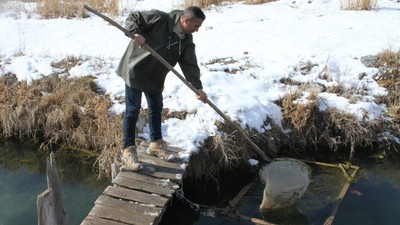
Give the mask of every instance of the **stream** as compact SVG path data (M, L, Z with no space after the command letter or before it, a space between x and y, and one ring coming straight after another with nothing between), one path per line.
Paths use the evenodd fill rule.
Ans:
M25 144L13 142L5 142L0 145L0 225L28 225L37 224L37 213L36 204L37 196L47 189L46 168L46 159L51 152L39 151L39 146L32 144ZM87 215L93 206L94 202L109 183L107 180L99 180L96 175L92 170L94 161L93 157L85 157L78 153L73 151L57 151L55 155L59 174L61 180L62 196L64 207L66 211L69 225L79 224Z
M399 225L400 217L400 165L396 162L390 162L386 159L367 158L353 162L360 168L341 203L334 220L334 225ZM0 225L28 225L37 224L36 203L37 196L48 188L45 174L46 166L46 159L51 152L39 151L39 146L32 144L26 144L15 142L0 143ZM243 198L237 206L237 212L249 218L263 219L271 223L283 225L322 225L332 212L337 197L346 182L345 177L341 169L308 164L312 170L311 182L307 190L297 204L287 209L278 210L267 212L260 212L259 207L262 200L264 185L261 181L257 182ZM87 215L93 206L94 202L110 182L105 179L99 179L93 169L94 158L69 150L59 150L55 154L61 181L63 199L69 225L78 225ZM180 223L175 221L173 225L250 225L255 223L244 220L239 221L230 217L216 216L215 217L196 212L187 204L172 204L172 209L168 211L168 217L179 218L185 222ZM207 198L207 193L201 193L203 198Z

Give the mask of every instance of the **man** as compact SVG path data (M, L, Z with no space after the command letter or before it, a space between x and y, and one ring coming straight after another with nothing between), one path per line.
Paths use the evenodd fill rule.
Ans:
M148 104L148 118L151 142L147 150L148 154L154 155L165 161L169 161L174 158L169 152L166 144L163 140L161 130L161 113L163 106L163 98L162 93L165 79L169 70L147 51L141 46L145 43L153 49L173 67L178 63L187 81L191 83L198 91L197 98L205 103L207 99L207 95L202 89L202 84L200 78L200 70L197 64L197 59L195 53L195 45L193 41L192 33L197 32L205 19L205 15L199 7L192 6L183 11L177 10L167 13L155 10L131 13L127 18L125 28L136 35L129 44L121 60L117 69L117 74L123 78L125 82L125 100L126 108L123 121L123 143L124 147L121 158L127 168L134 170L140 170L142 167L138 159L135 143L135 129L141 106L141 101L142 93L144 93Z

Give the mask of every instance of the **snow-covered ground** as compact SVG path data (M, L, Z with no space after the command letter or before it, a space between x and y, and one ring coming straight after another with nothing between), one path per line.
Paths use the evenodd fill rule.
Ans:
M385 49L391 48L397 51L400 47L400 4L393 0L378 0L375 8L368 11L346 11L340 9L340 0L282 0L259 5L245 5L241 3L225 3L221 6L213 6L205 11L207 18L198 32L194 34L198 62L201 68L203 85L211 101L232 119L257 130L262 131L270 128L263 123L268 116L277 124L281 124L282 117L281 108L273 102L298 87L285 85L279 81L284 77L300 83L318 83L327 87L339 85L364 93L356 103L332 93L323 92L318 95L321 100L320 110L324 110L328 107L336 107L361 118L366 111L368 120L383 117L386 110L385 105L379 105L374 102L376 96L386 94L386 90L378 85L372 77L378 72L378 68L368 68L359 61L362 56L377 54ZM95 75L98 83L113 99L124 95L124 81L116 75L115 70L129 40L122 32L93 14L88 19L41 19L37 14L16 12L9 8L10 2L2 2L0 9L0 51L1 75L11 72L16 74L19 80L30 81L52 73L51 62L70 56L80 57L85 61L70 71L73 76ZM196 150L204 139L218 132L214 122L222 119L211 107L196 100L195 94L171 73L167 77L164 93L164 106L172 111L197 112L187 116L186 120L168 119L162 126L165 140L188 151L182 157L187 157L191 152ZM158 9L167 12L176 8L180 8L183 1L157 0L126 0L120 2L120 6L124 11ZM112 111L118 113L123 112L124 106L115 101ZM311 70L304 74L298 68L307 63L312 64ZM21 3L25 12L35 8L34 3ZM127 12L114 19L123 25ZM148 138L145 128L142 137ZM235 74L228 72L238 70ZM309 93L304 92L304 98ZM145 99L142 104L146 107ZM327 75L320 75L329 71Z

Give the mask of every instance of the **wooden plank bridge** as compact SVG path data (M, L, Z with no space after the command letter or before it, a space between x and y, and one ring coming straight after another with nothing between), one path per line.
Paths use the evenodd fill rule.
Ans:
M174 147L170 147L171 152L175 157L174 161L170 162L165 162L154 156L148 155L144 152L150 143L143 141L139 144L138 153L144 168L138 172L126 171L120 171L116 172L111 185L107 187L95 202L94 206L80 225L142 225L159 224L169 202L182 183L183 174L187 165L183 160L178 157L179 153L184 150ZM61 196L59 189L59 180L57 172L54 153L50 153L50 157L47 161L47 171L48 189L38 196L37 202L38 214L38 225L67 224L65 211L62 205ZM248 183L224 209L208 207L209 209L218 211L219 215L233 218L236 220L243 220L262 225L277 225L263 220L242 215L236 210L236 206L258 180L258 175L249 183ZM332 164L301 160L304 162L324 166L340 168L348 180L343 187L335 203L331 214L326 220L324 225L332 225L341 202L347 192L349 187L357 172L359 167L350 164Z
M96 200L94 206L87 216L80 225L120 225L124 224L141 225L158 224L160 221L169 201L172 197L174 193L180 186L186 165L178 156L179 152L184 150L173 147L169 147L171 153L175 155L175 159L171 162L165 162L154 156L147 155L144 151L147 149L149 143L144 141L139 144L138 150L139 158L144 168L138 172L126 171L120 171L112 181L112 182Z

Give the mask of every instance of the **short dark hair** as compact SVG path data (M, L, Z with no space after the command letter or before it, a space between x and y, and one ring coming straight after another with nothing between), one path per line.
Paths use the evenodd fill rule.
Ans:
M198 19L205 20L206 18L205 14L204 13L201 9L202 8L200 8L196 6L191 6L187 8L186 8L184 12L184 16L185 15L190 19L196 18Z

